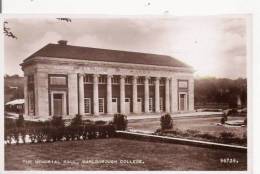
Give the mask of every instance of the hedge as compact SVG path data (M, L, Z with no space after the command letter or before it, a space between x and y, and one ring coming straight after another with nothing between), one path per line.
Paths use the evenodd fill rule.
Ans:
M16 144L23 143L27 143L26 140L26 136L29 137L31 143L52 142L65 140L68 141L75 140L79 140L84 139L82 140L97 138L106 138L113 137L115 134L115 130L114 126L109 124L99 125L91 124L79 125L71 125L66 127L64 126L55 126L51 124L46 123L42 123L40 126L28 127L17 127L10 129L6 129L5 132L5 140L7 144L12 144L10 143L14 141Z

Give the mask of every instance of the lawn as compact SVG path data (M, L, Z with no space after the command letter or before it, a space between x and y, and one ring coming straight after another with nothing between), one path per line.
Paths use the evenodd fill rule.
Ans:
M36 144L6 145L5 148L5 169L8 170L247 170L247 157L246 153L225 150L204 148L185 145L171 144L155 142L148 142L115 138L109 139L99 139L83 141L73 141ZM221 159L229 159L235 159L236 163L220 163ZM139 160L137 164L123 163L119 160ZM87 163L82 164L82 160L89 161L99 160L98 163L93 164ZM114 160L114 164L105 164L100 160ZM55 160L56 164L52 163L46 164L46 160ZM67 159L67 163L63 162Z
M237 127L223 126L215 125L220 122L220 117L212 117L208 116L210 117L189 118L178 118L173 120L174 124L174 129L178 129L184 131L189 129L192 130L197 130L201 132L202 133L207 133L215 136L219 136L221 132L230 132L234 133L236 137L242 138L245 133L246 135L247 129L246 127ZM160 128L160 121L158 120L139 120L137 121L128 123L128 128L132 128L133 129L149 131L153 132L157 129ZM228 120L242 120L245 118L243 117L228 117Z

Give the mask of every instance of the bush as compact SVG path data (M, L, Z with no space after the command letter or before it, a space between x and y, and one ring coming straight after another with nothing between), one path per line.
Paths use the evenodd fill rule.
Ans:
M95 121L95 125L104 125L108 122L101 120L97 120L99 121Z
M65 126L64 121L62 118L63 117L60 117L54 116L51 121L52 122L50 122L53 127L58 127L56 128L60 127L64 127Z
M224 143L231 143L235 141L238 141L233 139L237 139L235 137L235 134L231 132L221 132L219 137L220 141L222 141Z
M222 124L225 124L225 118L223 116L220 120L221 125Z
M113 122L113 126L114 125L116 130L126 130L128 121L127 120L127 116L122 114L114 114Z
M173 127L173 121L170 114L166 114L162 116L161 115L160 123L161 121L160 125L161 123L161 129L163 130L168 129L172 129Z
M16 126L19 127L24 127L24 118L22 114L19 114L19 116L16 122Z
M247 126L247 118L245 118L244 121L244 125Z
M82 126L83 125L82 116L78 114L72 119L71 126Z

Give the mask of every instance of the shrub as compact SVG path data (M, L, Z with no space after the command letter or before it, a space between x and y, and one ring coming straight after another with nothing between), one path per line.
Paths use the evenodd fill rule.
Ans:
M161 128L162 130L169 129L173 128L173 121L170 114L166 114L162 116L161 115L160 123L161 121L160 125L161 123Z
M95 121L95 125L104 125L108 122L101 120L97 120L99 121Z
M225 124L225 118L223 116L220 120L221 125L222 124Z
M126 130L128 121L127 120L127 116L122 114L114 114L113 122L113 126L114 125L116 130Z
M200 133L200 131L191 129L187 129L186 131L189 136L198 136Z
M247 118L245 118L244 121L244 125L247 126Z
M24 119L23 114L19 114L19 116L16 122L16 126L19 127L24 127Z
M235 138L235 134L231 132L221 132L219 137L220 141L222 141L224 143L229 143L233 142Z
M54 116L51 121L51 125L55 127L64 127L65 126L64 123L64 119L63 121L62 117L60 117Z
M79 126L83 125L82 116L78 114L72 119L71 126Z

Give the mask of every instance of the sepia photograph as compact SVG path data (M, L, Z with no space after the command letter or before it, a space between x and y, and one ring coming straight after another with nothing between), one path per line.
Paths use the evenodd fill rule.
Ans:
M53 16L47 15L19 17L19 16L3 18L4 34L4 139L4 170L9 171L153 171L248 171L248 135L247 121L251 116L247 115L248 101L248 63L250 64L251 16L247 14L231 15L179 16L90 16Z

